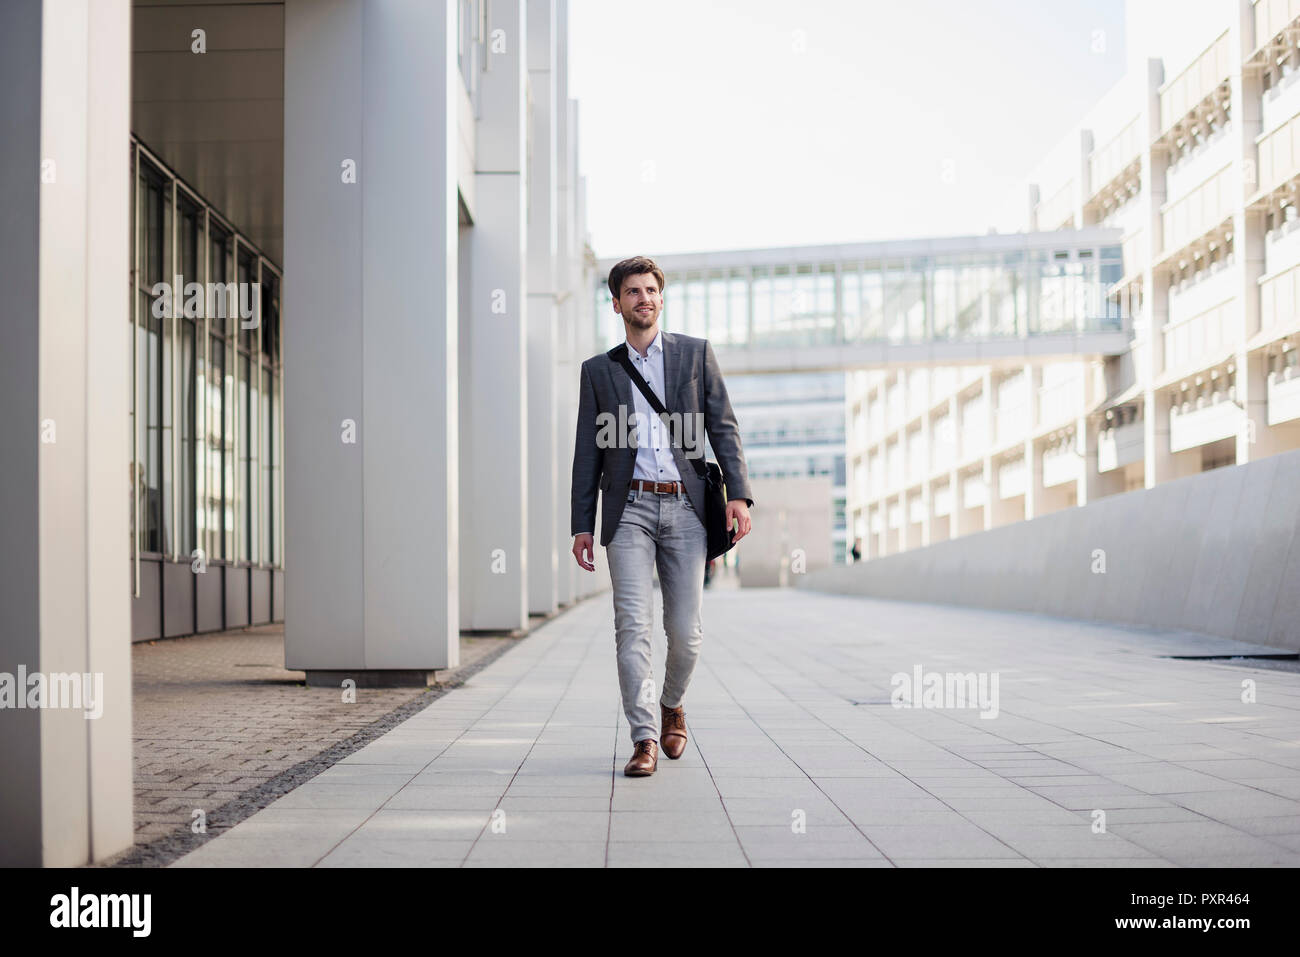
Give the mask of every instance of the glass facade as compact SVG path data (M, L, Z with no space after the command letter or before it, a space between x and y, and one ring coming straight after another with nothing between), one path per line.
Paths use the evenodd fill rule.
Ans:
M848 258L801 264L758 264L708 270L667 270L661 327L708 338L716 345L795 346L1025 336L1123 328L1122 306L1107 294L1123 273L1120 246L1069 246L1064 239L1059 247L877 258ZM611 319L610 297L602 274L595 289L597 341L611 345L623 338L622 330Z
M276 567L282 566L282 417L280 327L280 270L139 143L132 141L132 309L130 330L133 354L130 403L131 543L137 597L140 559Z
M1029 336L1123 329L1123 307L1109 293L1123 273L1120 246L1071 246L1064 242L1059 247L960 252L902 257L832 259L818 263L767 263L708 270L667 270L662 327L709 339L716 345L779 347ZM596 290L597 339L611 345L623 338L617 324L609 326L610 304L603 274Z

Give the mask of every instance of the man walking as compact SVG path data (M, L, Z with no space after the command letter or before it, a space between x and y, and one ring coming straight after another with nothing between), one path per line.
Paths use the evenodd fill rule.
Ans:
M606 547L613 590L617 667L624 710L635 750L623 773L643 777L656 771L659 743L670 759L680 758L688 742L683 701L702 643L701 615L707 536L703 522L706 486L688 459L704 455L703 436L691 424L702 423L721 468L728 498L725 514L735 542L750 532L750 492L737 422L711 345L705 339L661 331L657 323L663 305L664 273L651 259L636 256L612 267L608 281L615 312L623 318L626 341L582 363L571 497L571 526L574 558L584 570L594 571L594 531L598 490L603 493L601 544ZM655 687L651 663L652 575L658 569L668 650L658 721L654 713ZM624 354L671 415L662 421L625 369L619 353ZM635 443L627 442L626 424L635 424Z

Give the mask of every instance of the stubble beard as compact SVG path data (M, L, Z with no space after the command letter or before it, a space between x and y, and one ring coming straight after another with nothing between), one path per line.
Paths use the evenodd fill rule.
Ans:
M654 311L646 315L642 315L633 310L627 321L633 327L640 330L647 330L653 327L657 320L658 314Z

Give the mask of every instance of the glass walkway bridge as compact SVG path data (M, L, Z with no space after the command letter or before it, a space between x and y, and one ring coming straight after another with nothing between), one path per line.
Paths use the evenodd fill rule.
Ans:
M916 365L1021 365L1032 361L1122 354L1130 345L1129 314L1116 290L1123 275L1119 229L1091 229L654 256L666 275L662 328L708 338L727 374L811 372ZM596 320L601 340L611 345L624 339L603 280L616 259L600 261Z

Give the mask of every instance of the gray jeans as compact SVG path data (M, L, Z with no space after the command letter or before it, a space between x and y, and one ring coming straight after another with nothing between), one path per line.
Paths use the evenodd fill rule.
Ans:
M659 737L659 714L656 702L651 650L652 602L652 573L657 566L663 601L663 620L668 643L663 690L658 702L668 707L680 707L696 663L702 641L701 611L707 542L706 529L684 493L662 494L632 489L606 553L613 587L617 663L622 699L633 742Z

